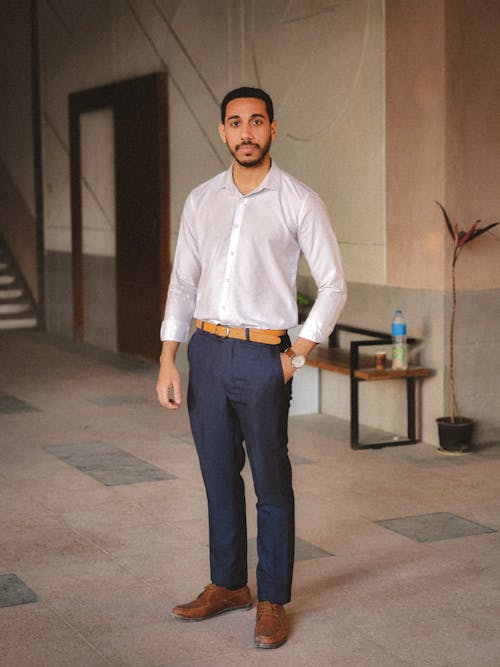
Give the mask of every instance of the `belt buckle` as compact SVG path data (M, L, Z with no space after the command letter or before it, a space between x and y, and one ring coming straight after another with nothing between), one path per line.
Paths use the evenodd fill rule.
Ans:
M230 327L226 325L217 324L216 327L216 332L215 330L216 335L222 338L228 338L230 334ZM219 327L225 328L226 332L223 334L224 333L219 333Z

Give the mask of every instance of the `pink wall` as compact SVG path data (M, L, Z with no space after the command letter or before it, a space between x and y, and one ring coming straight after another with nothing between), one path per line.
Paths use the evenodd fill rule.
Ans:
M441 201L461 226L469 225L478 217L490 222L500 219L499 175L500 171L500 88L498 76L500 69L500 53L497 36L500 32L500 3L482 0L386 0L386 57L387 99L386 138L387 172L387 281L391 285L424 289L444 290L449 288L449 255L451 247L434 200ZM463 289L486 289L500 286L500 247L495 240L481 239L465 249L460 261L458 280Z
M446 200L450 215L462 227L469 226L479 218L486 223L500 220L500 2L489 0L448 0L446 7L446 55L448 66L447 84L446 189ZM500 287L500 227L495 231L496 237L484 236L466 248L460 258L457 275L459 288L470 290Z

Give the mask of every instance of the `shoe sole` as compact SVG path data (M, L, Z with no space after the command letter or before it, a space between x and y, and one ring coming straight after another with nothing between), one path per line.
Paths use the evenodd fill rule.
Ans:
M172 610L171 614L174 619L183 622L198 622L212 618L222 614L240 610L248 610L252 608L252 602L247 604L223 609L212 614L200 617L192 618L182 616L175 614Z
M284 638L284 639L278 642L272 643L261 643L255 642L255 646L256 648L265 649L273 649L277 648L281 646L287 641L287 637Z

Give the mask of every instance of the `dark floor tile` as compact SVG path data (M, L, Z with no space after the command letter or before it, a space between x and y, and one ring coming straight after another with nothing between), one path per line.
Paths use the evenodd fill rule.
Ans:
M38 596L29 588L13 573L7 574L0 574L0 607L8 607L30 603L38 601Z
M299 455L289 454L289 458L291 463L293 466L300 465L308 465L313 464L316 462L315 461Z
M295 541L295 560L298 561L334 556L334 554L324 550L307 541L297 537ZM257 553L256 538L252 538L248 540L248 567L254 567L257 565Z
M496 530L450 513L443 512L376 521L375 523L418 542L428 542L496 532Z
M307 541L297 537L295 541L295 560L299 561L304 560L309 560L326 557L331 557L335 555Z
M105 485L109 486L175 479L175 476L170 474L156 466L134 456L127 452L104 443L83 443L67 444L45 447L47 451L66 463L74 467Z
M19 413L28 412L38 412L40 411L37 407L14 396L4 393L0 393L0 413L5 414Z

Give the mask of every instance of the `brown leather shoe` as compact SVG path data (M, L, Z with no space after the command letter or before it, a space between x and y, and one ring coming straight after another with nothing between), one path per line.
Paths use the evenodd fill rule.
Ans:
M269 649L276 648L285 643L287 639L288 631L285 609L281 604L273 604L267 601L263 601L258 603L257 607L256 622L254 637L256 647Z
M174 607L171 612L173 617L179 620L186 621L201 621L223 613L238 610L246 610L251 608L251 595L248 586L245 586L236 590L232 590L210 583L198 597L194 601Z

